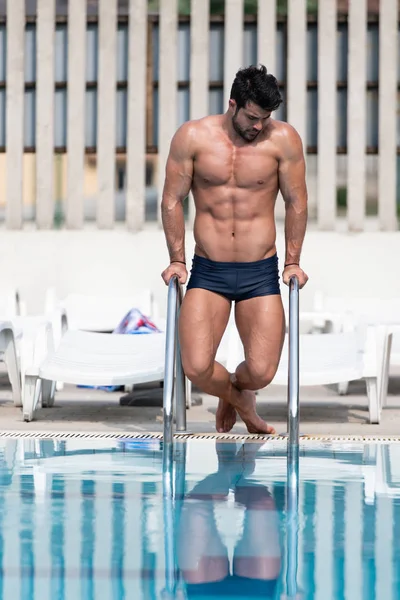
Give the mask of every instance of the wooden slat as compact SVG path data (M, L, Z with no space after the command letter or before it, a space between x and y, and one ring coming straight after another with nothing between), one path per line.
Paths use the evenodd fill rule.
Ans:
M210 9L209 0L191 0L191 44L190 67L190 119L198 119L208 115L209 111L209 29ZM190 194L189 201L189 223L192 225L194 221L195 209L192 194Z
M85 133L85 83L86 75L85 71L86 43L86 3L82 3L81 0L69 0L68 31L68 94L67 147L68 151L66 223L67 227L73 229L78 229L82 227L84 218L83 205L84 174Z
M243 0L225 0L225 25L224 48L224 105L223 110L227 111L231 88L237 71L243 66L243 24L244 4Z
M288 0L288 55L287 68L288 90L287 95L288 121L298 132L303 142L303 146L306 147L306 84L307 80L306 63L306 0Z
M258 12L257 49L258 63L264 64L267 67L268 71L276 76L276 0L258 0Z
M304 154L306 150L306 128L307 96L306 83L307 79L306 64L306 0L288 0L288 21L287 44L288 53L287 64L287 93L286 97L287 115L287 120L298 132L303 142ZM275 214L278 219L284 218L285 210L285 206L280 193L277 199ZM309 193L309 209L311 198Z
M208 91L209 77L209 27L210 9L208 0L191 0L191 46L190 69L190 119L198 119L207 115L209 110L209 95Z
M365 148L366 142L366 67L367 45L367 0L350 0L349 5L349 32L348 79L347 126L348 168L347 193L347 216L349 229L353 231L359 231L363 229L364 225L366 190Z
M130 5L129 34L129 53L128 62L129 66L128 107L127 154L127 181L126 214L127 228L132 231L140 230L143 226L145 218L145 198L146 138L146 95L147 37L147 0L131 0Z
M161 200L165 176L165 168L171 140L176 130L177 120L177 42L178 8L177 0L160 0L159 76L158 119L158 146L159 150L158 167L158 193L159 197L158 208L158 219L161 224Z
M6 224L8 229L18 229L22 228L23 184L23 158L24 136L24 41L25 19L25 0L7 0L7 77L6 100L7 105L6 120L6 142L7 146L6 163L7 174L6 179L7 184L6 199Z
M397 29L397 18L398 4L397 0L380 0L379 37L379 146L378 179L378 211L381 230L397 230L396 199L396 175L397 167L396 163L397 101L397 62L398 58Z
M336 0L320 0L318 18L318 163L317 183L318 225L320 229L333 230L335 226L336 214L336 106L337 102L336 79Z
M147 25L147 43L146 82L146 144L152 146L154 143L154 72L153 49L153 30L154 24L152 20L148 18Z
M100 229L109 229L113 227L115 214L114 204L115 190L115 167L116 121L116 96L117 8L117 0L100 0L99 5L99 64L98 87L98 143L97 147L98 155L97 171L98 185L97 224Z
M54 88L54 49L55 27L55 0L37 0L37 73L36 96L36 220L38 228L45 229L52 228L54 217Z

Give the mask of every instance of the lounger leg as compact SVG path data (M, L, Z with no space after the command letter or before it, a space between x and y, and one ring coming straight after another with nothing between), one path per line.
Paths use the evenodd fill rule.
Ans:
M53 380L52 384L51 393L48 402L48 407L53 407L54 405L55 397L55 393L58 388L57 387L58 382L54 382Z
M4 330L1 335L5 336L4 343L4 359L12 389L12 393L14 405L19 407L22 406L21 383L14 339L12 332L8 330Z
M40 397L41 391L41 381L38 376L30 375L25 375L25 382L23 402L23 415L24 421L28 422L32 421L34 417L34 413Z
M192 404L192 383L188 378L184 378L186 379L186 408L189 409L191 408Z
M370 424L379 424L380 420L380 415L381 409L379 395L378 385L378 381L377 377L366 377L367 394L369 403L369 408Z
M53 333L52 338L53 342L52 345L52 349L56 350L63 336L68 329L68 322L67 317L64 313L63 309L58 309L54 308L50 310L49 315L51 319ZM64 388L64 383L59 380L56 384L56 390L60 391Z
M389 377L390 359L392 342L392 338L393 334L391 332L386 335L384 342L383 348L382 365L382 377L380 393L382 407L387 407L387 398Z
M56 382L48 380L42 380L42 407L52 407L54 404L54 397L56 385Z
M348 392L349 382L340 382L338 385L338 394L342 396L347 395Z

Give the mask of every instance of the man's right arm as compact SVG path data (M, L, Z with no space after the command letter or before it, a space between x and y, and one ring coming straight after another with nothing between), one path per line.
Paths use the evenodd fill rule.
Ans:
M185 226L183 202L189 193L192 185L193 169L193 124L189 122L181 126L173 137L166 167L166 175L161 204L162 220L165 235L170 258L170 262L178 261L185 262Z

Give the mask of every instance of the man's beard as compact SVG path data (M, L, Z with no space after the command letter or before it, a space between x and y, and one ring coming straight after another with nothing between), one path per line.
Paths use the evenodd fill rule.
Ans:
M237 121L236 114L232 117L232 124L235 131L242 139L248 142L250 142L254 140L257 136L259 132L258 131L256 135L251 135L251 132L247 130L241 128Z

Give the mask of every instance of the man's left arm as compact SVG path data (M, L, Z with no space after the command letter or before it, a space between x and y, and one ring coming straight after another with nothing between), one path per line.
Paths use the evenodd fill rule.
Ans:
M279 185L285 204L285 240L286 244L285 265L283 273L283 282L288 284L291 276L297 275L300 287L304 286L309 278L300 267L300 257L306 230L308 213L307 206L307 191L305 175L305 161L301 139L295 129L289 125L285 125L285 129L282 133L281 154L279 162Z

